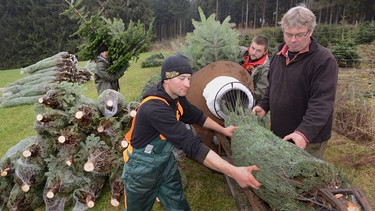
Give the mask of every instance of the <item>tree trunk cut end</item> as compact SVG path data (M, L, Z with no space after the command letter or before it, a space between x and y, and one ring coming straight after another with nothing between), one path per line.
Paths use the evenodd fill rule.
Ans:
M77 111L75 115L76 119L82 119L83 115L84 117L84 112L82 111L78 111L78 113Z
M84 169L86 172L92 172L94 169L94 164L91 162L87 162L86 164L85 162Z
M117 207L121 204L120 203L117 199L111 198L111 201L110 202L112 206Z
M24 192L28 192L30 189L30 185L26 184L25 184L21 186L21 190Z
M47 198L51 199L54 198L55 195L54 194L52 191L48 191L46 195L47 197Z

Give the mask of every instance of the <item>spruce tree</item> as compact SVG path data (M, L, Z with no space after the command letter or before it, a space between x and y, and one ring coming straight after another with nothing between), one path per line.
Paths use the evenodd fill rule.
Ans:
M199 12L201 21L197 21L193 20L193 24L195 28L193 32L187 34L186 39L186 45L182 44L180 47L179 52L188 58L195 70L198 70L211 63L222 60L233 61L237 61L238 57L239 47L239 41L237 33L234 29L234 24L230 22L230 18L229 16L221 23L215 20L215 14L213 14L207 18L205 16L202 9L199 7Z
M261 169L254 172L254 177L263 185L257 190L253 191L273 208L279 210L316 210L322 207L318 204L323 204L317 193L320 188L347 188L349 185L342 173L332 165L324 161L314 157L304 150L289 142L282 140L265 127L263 122L249 111L244 111L240 108L235 111L229 112L225 119L225 125L237 125L238 127L231 138L232 160L235 165L240 166L256 165Z
M98 46L104 43L108 46L108 53L109 51L108 59L112 64L108 69L108 71L113 73L121 71L125 68L127 68L130 61L138 59L140 53L146 51L153 37L152 31L153 25L153 19L149 24L147 31L139 19L136 23L131 20L125 27L123 20L115 17L113 18L107 18L102 15L102 10L98 10L95 14L91 15L86 12L84 8L80 6L81 0L79 0L76 4L72 4L66 1L71 7L63 13L69 15L73 19L77 19L77 15L79 17L78 21L79 29L73 34L78 36L82 39L82 43L79 47L80 51L78 55L83 58L88 59L94 59L97 54L97 50Z

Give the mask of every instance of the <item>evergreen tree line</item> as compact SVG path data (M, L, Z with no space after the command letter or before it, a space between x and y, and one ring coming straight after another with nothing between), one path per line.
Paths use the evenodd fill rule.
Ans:
M344 21L348 24L357 24L373 21L375 16L375 3L371 0L248 0L128 0L94 0L90 1L82 1L81 5L85 7L85 11L94 14L102 8L102 16L109 18L120 18L127 24L130 20L139 21L147 27L151 20L155 18L153 26L154 40L163 40L185 35L193 30L192 19L199 20L198 6L202 8L206 16L215 13L217 20L222 21L229 16L237 28L251 29L276 26L283 14L290 8L300 3L304 3L316 14L318 24L325 24L329 25L340 24ZM74 53L78 51L77 47L80 43L79 36L72 36L78 29L77 21L61 14L69 8L68 2L76 6L75 0L35 0L31 1L17 0L2 1L0 5L0 55L2 59L0 69L6 69L24 67L62 51Z

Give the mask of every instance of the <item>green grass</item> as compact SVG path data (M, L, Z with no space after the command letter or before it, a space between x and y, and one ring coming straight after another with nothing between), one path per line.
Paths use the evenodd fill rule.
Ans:
M187 177L188 183L185 190L186 196L193 210L237 210L234 199L228 193L225 180L223 175L215 173L202 165L187 159L183 163L179 163ZM360 188L375 208L375 169L373 164L362 166L358 168L353 168L342 160L346 155L362 151L366 148L371 150L371 147L365 147L351 140L348 140L334 133L332 140L329 143L325 158L329 162L330 162L347 174L351 181L352 185ZM33 124L35 120L35 113L32 105L25 105L11 108L0 108L0 157L11 147L23 139L36 134L33 128ZM133 62L120 80L120 91L124 96L127 102L135 100L139 95L142 88L151 76L160 72L160 67L154 68L141 68L141 61L153 54L159 52L150 52L141 55L137 63ZM107 184L95 206L92 210L97 211L109 211L124 210L123 204L118 208L114 208L110 204L109 188ZM0 71L0 87L6 87L9 83L26 76L20 74L19 69ZM93 80L81 85L84 90L84 95L93 99L98 98ZM164 210L159 203L155 203L153 210ZM86 62L80 62L79 65L84 66ZM37 210L46 210L43 207Z

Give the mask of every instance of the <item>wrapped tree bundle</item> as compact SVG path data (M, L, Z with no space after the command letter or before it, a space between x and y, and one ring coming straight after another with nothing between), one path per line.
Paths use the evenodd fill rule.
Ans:
M40 97L42 97L42 95L40 96L33 96L21 97L8 100L1 103L0 104L0 108L4 108L17 106L22 105L28 105L36 103Z
M40 157L43 159L47 157L51 154L55 154L57 149L56 145L53 140L52 140L47 136L42 136L38 135L34 137L34 142L32 143L28 146L22 151L22 156L26 158Z
M110 191L111 195L110 204L115 207L118 207L123 198L124 194L124 185L122 177L123 164L123 160L121 159L121 154L119 154L120 158L116 161L114 161L113 168L109 178Z
M51 84L45 83L41 83L43 84L31 85L16 85L8 87L2 88L0 90L1 91L3 92L3 96L2 99L5 99L5 97L10 97L17 94L23 96L27 96L26 94L18 94L24 92L25 93L25 90L38 89L43 89L44 87L44 93L42 94L45 94L50 87L48 86ZM41 93L40 95L42 95Z
M5 88L2 88L3 93L3 97L0 98L0 103L1 101L0 107L11 107L20 105L31 104L37 103L39 98L43 95L51 88L56 84L52 84L48 77L44 78L44 79L39 76L39 78L34 81L31 82L33 83L22 85L16 85ZM51 76L49 77L54 77L55 76Z
M47 74L51 72L57 72L61 70L61 67L57 66L52 66L54 67L43 68L45 69L40 69L35 72L32 74L29 75L31 76L39 74L41 75L43 74Z
M291 143L284 141L275 135L269 130L262 126L260 121L249 110L248 113L238 111L229 113L225 119L225 125L236 125L239 127L235 132L231 139L232 158L235 165L240 166L257 165L261 170L254 172L254 176L262 185L259 190L254 190L255 193L272 207L278 210L315 210L319 208L318 204L322 204L317 197L317 191L321 188L344 188L348 185L341 173L332 165L314 157L305 151Z
M70 55L69 54L68 52L60 52L50 57L44 59L36 63L26 67L22 68L21 69L21 74L29 73L33 73L39 70L55 66L60 66L64 64L64 58L66 58Z
M36 116L36 120L34 123L34 128L37 133L41 135L46 135L50 136L55 137L57 138L59 135L61 130L65 128L69 124L70 114L60 110L48 108L49 107L38 107L40 108L36 108L37 115Z
M27 158L21 157L18 159L14 165L15 166L14 177L14 181L21 187L22 191L27 192L29 191L31 186L38 186L44 183L46 179L45 174L44 176L46 169L47 171L46 164L44 161L40 156L37 155L32 157Z
M87 137L87 134L80 130L79 131L78 125L70 125L66 127L60 132L60 136L57 138L61 151L69 152L69 155L73 155L77 153L79 149L81 141L82 142L84 142Z
M3 156L0 160L0 176L3 177L10 176L11 173L14 172L14 162L16 162L16 160L22 156L22 151L23 151L28 147L34 143L36 142L36 137L27 137L19 142L8 150Z
M61 82L58 86L54 86L53 88L46 92L45 96L44 96L38 99L39 103L45 106L50 107L54 109L58 109L64 111L68 111L73 107L78 104L85 100L82 98L84 98L77 85L71 83L65 82Z
M82 171L78 172L73 172L73 169L65 165L61 165L64 161L64 157L60 157L59 153L58 157L50 156L46 161L48 168L48 172L45 174L47 178L44 188L43 195L43 199L46 206L46 210L55 211L61 210L62 211L68 206L72 206L74 201L72 194L76 189L81 187L90 182L90 179L86 177Z
M37 136L33 137L33 141L22 151L22 155L13 163L14 169L14 182L19 185L24 192L28 192L31 186L39 186L44 183L46 178L44 174L46 170L46 164L42 155L46 156L51 152L49 147L43 145L46 143Z
M84 172L74 172L71 168L67 168L67 167L61 164L61 159L59 158L51 157L48 164L48 172L45 173L47 178L44 189L45 195L47 198L51 199L58 195L64 195L62 196L70 195L76 189L81 187L90 182L90 180Z
M91 131L95 131L99 124L101 114L97 107L97 104L93 101L89 99L88 99L81 103L81 104L77 105L70 111L72 116L71 120L70 120L73 124L77 124L80 130L85 131L83 132L90 133Z
M12 83L11 83L9 87L15 86L35 85L39 84L44 81L42 80L44 79L51 78L54 80L56 79L59 73L59 71L50 71L48 72L41 73L39 74L35 74L29 75L25 77L15 81Z
M90 176L90 182L82 187L78 189L76 189L73 193L73 197L75 201L75 203L73 209L74 211L85 210L89 208L93 208L97 199L100 195L103 189L103 187L106 182L107 178L102 176L93 176L92 174L88 174L92 176Z
M78 69L78 67L74 65L75 66L63 66L59 71L58 77L58 81L63 81L80 84L88 81L91 79L92 75L87 69L82 68Z
M35 64L25 68L21 68L21 73L29 73L31 74L10 84L8 87L0 88L0 92L2 92L3 96L0 100L3 104L2 107L6 107L35 103L34 99L35 96L40 97L50 89L49 85L57 85L61 83L76 83L81 84L90 80L92 76L91 72L85 68L78 68L77 63L78 62L75 55L62 52L53 56L40 61ZM26 101L25 97L32 97L33 101Z
M111 118L101 117L100 120L99 125L97 129L94 133L98 136L99 136L102 141L105 141L108 146L115 146L124 139L125 129L122 123L117 117L109 117Z
M3 97L0 98L0 102L4 102L9 100L18 98L22 97L33 96L39 96L45 94L49 88L48 86L44 85L30 85L32 86L27 86L27 89L25 89L15 94L10 95Z
M123 127L130 127L132 120L136 113L136 109L140 103L141 102L135 101L131 101L126 105L126 109L122 110L118 115L117 113L117 117L119 120L123 125Z
M82 143L81 149L79 153L82 157L86 157L87 160L83 167L85 172L90 172L95 175L104 176L108 176L111 171L113 167L113 162L119 158L119 154L118 154L103 141L101 141L99 137L95 137L94 135L89 135L84 143Z
M80 162L80 164L76 165L78 162L74 163L70 166L66 165L63 165L69 155L62 151L60 151L56 157L51 155L50 157L45 159L48 167L48 172L45 173L46 176L50 178L50 180L54 181L56 180L60 181L59 192L66 193L71 193L77 188L76 186L81 187L90 181L86 174L83 170L83 163L85 162ZM64 174L58 174L62 172Z
M42 192L43 188L39 187L31 187L31 189L27 192L22 191L20 187L16 184L12 187L11 193L10 191L9 201L7 202L7 206L9 210L16 211L27 211L34 210L39 207L43 204Z
M104 117L110 117L115 116L122 110L126 107L126 103L125 99L122 94L116 91L111 89L106 89L108 90L104 90L98 97L97 100L98 108Z
M65 209L73 204L73 198L71 194L69 194L66 196L60 196L60 195L50 199L45 196L45 194L44 193L43 198L44 202L46 211L62 211L67 210Z
M72 81L77 83L80 84L81 84L91 80L92 76L92 74L88 69L84 68L78 68L78 74L75 78L75 81Z

